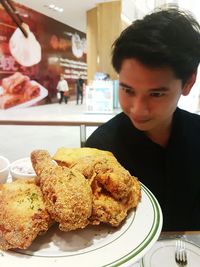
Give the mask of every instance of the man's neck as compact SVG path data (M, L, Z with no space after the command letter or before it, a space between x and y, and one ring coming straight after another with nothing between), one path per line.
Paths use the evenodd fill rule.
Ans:
M155 143L160 145L162 147L166 147L168 143L170 137L171 131L171 122L168 123L168 124L161 128L157 129L155 129L149 132L145 132L145 133L148 137L150 139Z
M147 135L151 141L152 141L157 144L158 144L162 147L166 147L167 146L170 134L171 133L165 133L163 134L162 135L162 136L153 135L147 134Z

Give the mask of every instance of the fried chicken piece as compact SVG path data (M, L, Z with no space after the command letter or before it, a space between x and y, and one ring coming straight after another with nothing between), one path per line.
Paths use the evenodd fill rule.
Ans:
M90 220L90 224L98 224L101 222L108 223L114 226L118 226L125 218L129 210L133 208L136 208L141 198L141 188L140 183L136 177L130 175L130 174L117 160L111 152L90 148L77 148L73 149L63 148L59 148L53 158L59 164L68 166L73 170L81 172L89 182L92 188L93 200L93 205L92 214Z
M91 216L90 219L91 224L96 225L100 224L101 222L109 224L116 227L120 224L127 215L127 210L124 206L123 203L119 202L110 196L105 194L100 194L98 198L94 197L93 198L93 211Z
M97 180L93 180L93 183L91 184L93 192L93 207L92 214L90 218L90 223L94 225L97 225L101 223L101 222L105 223L110 224L115 227L119 226L121 223L126 217L130 209L136 208L141 198L141 189L140 184L137 178L133 177L132 178L132 182L130 187L131 189L128 195L124 198L120 200L118 198L118 200L114 198L107 192L101 186L98 182Z
M58 166L53 162L49 153L45 150L36 150L31 153L31 158L33 167L40 180L40 186L43 193L46 205L52 219L59 223L60 230L65 231L69 231L77 229L86 227L89 223L88 219L91 215L92 209L92 193L91 188L88 182L82 174L76 171L74 171L66 167Z
M63 165L69 167L73 166L75 164L81 159L86 159L87 157L106 156L113 156L113 154L111 152L107 151L105 151L93 148L86 148L88 147L82 148L68 148L62 147L58 149L57 150L55 154L52 158L61 165Z
M120 164L111 152L96 149L92 148L76 148L72 149L64 148L59 148L53 158L53 159L62 165L68 166L72 169L81 172L91 183L95 179L116 199L121 199L126 198L131 190L132 181L132 177L128 171Z
M46 209L43 199L42 193L39 187L35 184L34 180L17 180L11 183L3 184L0 185L0 201L1 205L0 212L0 249L5 250L16 248L25 249L29 247L37 235L48 230L50 221L50 217Z

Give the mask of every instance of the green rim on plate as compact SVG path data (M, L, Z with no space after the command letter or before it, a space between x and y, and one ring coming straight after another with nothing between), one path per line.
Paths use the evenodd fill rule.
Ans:
M145 185L141 184L143 190L147 195L149 198L150 202L151 202L154 214L154 218L152 224L152 226L149 232L144 240L135 248L130 252L114 262L111 263L103 266L101 267L116 267L121 266L135 257L140 253L152 242L156 235L159 235L160 232L161 230L162 222L162 214L161 209L158 203L158 202L154 196L151 192ZM159 227L160 229L160 231L159 232Z

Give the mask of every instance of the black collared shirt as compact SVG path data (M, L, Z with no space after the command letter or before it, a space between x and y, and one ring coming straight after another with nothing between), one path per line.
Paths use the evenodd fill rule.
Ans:
M150 140L143 132L136 129L128 117L123 113L118 114L112 119L98 128L86 141L86 146L111 151L122 165L133 175L139 178L140 181L149 188L156 197L160 204L163 212L164 221L163 226L163 230L168 231L173 231L200 230L200 116L177 108L174 114L173 119L171 135L167 147L164 148Z

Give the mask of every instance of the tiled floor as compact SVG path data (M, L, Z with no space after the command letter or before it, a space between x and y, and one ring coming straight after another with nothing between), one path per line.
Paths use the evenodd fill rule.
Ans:
M47 149L51 154L55 153L56 149L61 146L70 147L80 147L80 131L79 127L73 126L10 126L0 125L0 155L3 155L8 158L11 162L19 158L29 156L31 151L35 149ZM59 115L62 114L82 114L86 112L86 108L85 104L81 105L76 105L74 101L70 101L67 105L63 103L62 105L57 104L43 105L39 107L33 107L30 109L37 111L38 116L44 114L52 114L52 112ZM86 136L89 136L96 127L87 127L87 131Z

